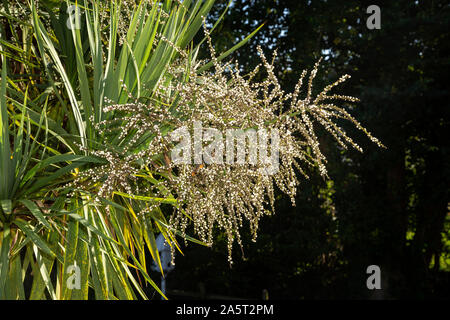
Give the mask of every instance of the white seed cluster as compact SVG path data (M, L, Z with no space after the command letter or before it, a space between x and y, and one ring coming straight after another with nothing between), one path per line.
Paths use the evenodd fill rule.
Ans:
M236 63L221 63L218 59L213 48L209 32L205 26L205 32L214 67L213 71L198 73L199 68L205 63L193 63L188 71L186 67L189 54L181 54L179 59L169 66L167 73L158 84L150 102L145 103L138 101L121 105L110 105L103 110L114 115L96 126L100 135L105 137L104 149L92 153L106 160L107 164L82 172L76 180L79 184L87 178L100 182L99 195L108 197L117 189L136 194L138 185L145 187L139 191L163 197L171 194L177 198L178 203L170 219L170 224L184 234L191 222L197 236L209 245L213 244L213 231L218 228L226 233L228 240L228 253L230 265L232 261L232 248L235 241L242 247L240 230L246 220L255 241L261 216L274 212L274 191L275 187L290 196L293 206L299 183L299 173L306 178L308 169L317 168L322 176L327 176L326 158L320 149L319 140L315 132L319 125L324 127L342 147L352 146L358 150L363 151L336 123L337 118L349 120L375 143L383 145L342 107L337 106L334 102L355 103L358 98L328 93L335 87L350 77L345 75L326 87L317 95L313 97L313 81L317 73L320 60L310 73L303 71L293 93L283 91L274 71L275 54L270 63L259 47L258 51L263 63L247 76L241 76ZM279 131L279 171L270 175L260 173L265 163L182 164L172 162L169 155L174 144L168 137L170 131L181 127L192 128L200 121L204 127L214 128L223 133L230 129L262 129ZM160 179L160 185L150 185L137 180L141 170L149 171ZM261 67L265 70L267 78L260 82L253 80ZM114 148L109 147L107 141L116 131Z

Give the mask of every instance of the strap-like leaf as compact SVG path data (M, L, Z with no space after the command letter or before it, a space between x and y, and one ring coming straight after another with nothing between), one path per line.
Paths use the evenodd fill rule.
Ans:
M25 199L23 200L20 201L20 202L25 205L36 218L39 222L43 224L48 230L52 230L52 228L48 221L47 221L39 207L33 202L29 200Z
M19 219L15 219L14 222L25 235L31 239L31 240L40 250L53 257L56 257L56 254L50 248L46 242L36 233L34 232L28 223L23 220Z

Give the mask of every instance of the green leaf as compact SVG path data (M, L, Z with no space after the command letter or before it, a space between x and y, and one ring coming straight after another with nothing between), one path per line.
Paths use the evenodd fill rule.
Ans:
M129 194L117 191L114 191L114 193L123 197L126 198L137 200L147 201L156 202L168 204L177 204L177 200L174 198L166 198L154 197L135 195Z
M72 291L67 289L68 270L69 266L75 265L76 252L78 240L78 221L68 221L68 229L66 233L66 240L64 245L65 249L64 258L62 281L62 299L66 300L70 299Z
M82 145L86 146L86 130L82 115L74 90L56 50L46 31L44 26L39 19L36 7L34 1L32 1L32 13L34 29L39 50L46 67L46 73L50 81L54 86L54 81L51 77L51 73L47 68L48 63L45 58L46 54L44 48L44 44L47 46L49 55L51 56L62 79L68 94L73 113L81 140ZM58 95L57 91L55 87L55 93ZM60 99L63 103L64 99L60 98Z
M21 259L20 255L15 256L10 262L11 266L6 285L7 299L10 300L24 300L25 298L24 288L22 278L22 268Z
M3 56L1 75L0 96L0 168L0 199L6 199L10 197L9 193L12 187L13 181L13 177L14 171L12 167L11 154L9 135L9 125L7 108L6 101L7 66L7 59Z
M51 270L53 265L54 259L45 259L40 253L38 249L39 249L37 245L33 245L33 251L35 255L37 267L44 283L52 299L55 300L57 299L56 293L53 286L50 276Z
M110 237L109 237L103 233L95 227L87 220L79 215L75 213L69 213L68 215L72 218L78 222L79 222L91 231L93 232L104 239L108 241L111 241L117 243L115 240Z
M144 238L147 244L147 246L149 250L154 261L156 261L157 265L159 266L159 270L161 270L162 275L163 273L163 269L161 263L159 252L157 248L157 246L155 236L150 227L148 221L143 221L145 230L144 234Z
M6 215L10 215L12 212L12 204L11 200L7 199L8 200L0 200L0 202L1 208Z
M76 259L75 257L76 264L80 269L80 277L81 275L80 284L80 288L72 288L71 300L87 300L88 296L88 280L89 274L90 262L88 258L88 250L86 242L82 241L78 241L77 245L76 254ZM80 228L80 236L83 236L84 231Z
M25 235L31 239L31 240L40 250L53 257L56 257L56 254L50 249L48 245L38 234L33 231L28 223L23 220L19 219L15 219L14 222Z

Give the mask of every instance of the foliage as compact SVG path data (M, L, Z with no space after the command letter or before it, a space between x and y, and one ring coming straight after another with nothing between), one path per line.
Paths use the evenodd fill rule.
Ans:
M82 19L73 19L67 13L70 2L31 1L29 7L19 2L2 7L1 49L3 57L2 63L1 138L1 224L0 299L86 299L90 296L100 299L124 299L147 298L143 287L149 284L162 294L147 272L146 246L155 261L160 262L155 240L155 233L162 232L172 247L177 245L174 233L160 211L151 211L145 216L137 214L149 202L175 202L169 194L164 199L156 199L150 195L142 201L116 188L116 193L103 198L102 185L106 181L89 181L80 189L74 183L83 172L108 162L109 158L94 155L106 139L94 128L100 121L113 117L104 112L105 100L123 104L133 97L149 99L156 84L165 73L167 67L178 55L175 45L186 48L202 24L202 19L212 6L212 1L156 2L140 2L122 11L126 3L111 1L109 7L86 1L80 6ZM74 264L81 269L81 281L79 290L68 289L69 271ZM123 147L124 139L117 134L109 137L107 143L117 148ZM156 183L150 170L142 170L150 185ZM118 30L121 22L128 17L130 23L126 30ZM24 282L28 279L32 282L25 289ZM68 28L67 21L73 21L72 28Z

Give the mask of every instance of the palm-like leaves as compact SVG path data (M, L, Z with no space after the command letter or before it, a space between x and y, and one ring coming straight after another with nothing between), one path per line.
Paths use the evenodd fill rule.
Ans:
M58 17L53 9L38 11L35 1L31 1L29 21L19 22L7 11L1 13L9 19L11 32L23 35L25 42L18 41L18 36L9 39L2 33L1 119L0 212L0 299L87 299L91 289L96 299L126 299L147 298L143 288L148 283L161 293L147 272L146 247L155 261L160 262L154 234L161 231L171 245L179 248L175 238L176 230L172 230L159 208L142 215L138 213L153 202L176 204L175 198L168 193L165 198L129 194L117 189L113 197L99 199L93 193L76 191L67 184L83 170L105 163L104 159L91 155L106 139L96 129L96 124L114 116L103 112L104 102L125 103L131 98L153 99L153 91L159 80L170 81L170 77L165 77L168 65L180 54L178 48L186 48L202 25L204 19L213 4L213 0L175 2L168 0L163 2L153 1L151 7L142 0L133 11L126 35L121 45L118 38L120 3L110 1L109 16L109 30L102 30L99 2L86 1L80 5L82 13L71 29L67 27L66 7L73 4L67 2L61 6ZM25 77L20 82L8 76L6 57L13 59L22 66ZM74 289L68 286L71 268L74 264L81 269L80 288ZM107 137L113 146L120 147L129 138L116 136ZM152 174L144 170L141 177L152 184L159 184ZM87 189L94 192L100 188L101 182L91 184ZM25 291L23 282L32 275L30 289ZM191 60L195 58L198 48L191 50ZM152 136L144 136L139 140L144 144ZM29 83L32 89L24 88L23 83Z
M156 175L145 167L138 173L139 178L160 191L164 196L134 194L118 188L107 197L97 197L104 181L82 180L83 192L71 184L86 171L109 162L95 153L107 143L109 148L120 149L134 141L128 153L138 153L155 137L151 133L136 137L133 130L127 134L98 132L98 125L115 117L115 112L104 112L105 104L123 104L132 101L148 101L175 110L177 105L165 106L154 93L157 85L162 82L167 86L172 79L167 67L189 47L186 74L196 58L200 43L194 48L192 42L213 4L214 0L154 1L139 1L131 13L125 33L120 22L122 10L121 1L110 1L107 10L100 1L63 2L58 9L54 3L42 1L38 9L36 1L31 0L29 8L20 3L1 9L1 15L7 19L6 30L1 30L0 49L2 56L0 98L0 299L86 299L92 294L97 299L126 299L147 298L144 287L149 284L162 294L147 272L149 263L146 252L162 267L154 235L161 232L171 246L181 251L175 237L181 233L171 228L159 206L151 207L154 203L178 206L176 198L158 182L165 176ZM80 270L79 287L73 288L70 283L74 266ZM68 14L67 8L74 5L80 9L80 20ZM251 35L217 59L222 59L249 40ZM17 19L15 9L19 10L25 18ZM189 240L202 244L199 240L183 235ZM110 16L105 29L105 14ZM168 92L173 98L178 93Z

